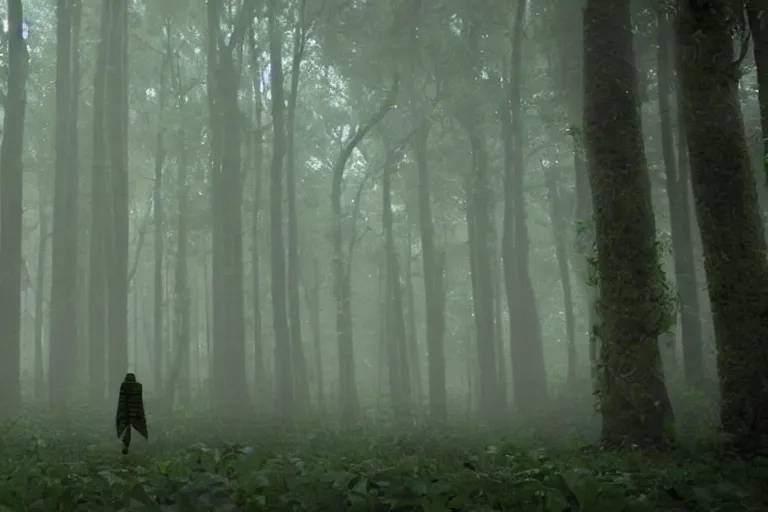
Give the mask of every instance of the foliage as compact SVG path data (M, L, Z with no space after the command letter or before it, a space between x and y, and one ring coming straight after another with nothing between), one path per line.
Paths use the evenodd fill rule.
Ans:
M768 457L756 457L748 463L699 443L664 454L623 453L610 455L573 442L550 443L551 448L538 448L530 429L508 427L514 439L472 427L461 431L415 428L407 433L396 434L362 424L342 432L323 422L293 430L255 422L239 432L225 428L209 418L179 418L163 427L149 444L139 443L131 455L121 456L117 439L108 438L108 422L99 430L98 417L87 411L67 423L31 414L16 423L3 425L0 446L0 473L7 476L0 488L0 510L97 510L102 511L193 510L400 510L511 510L548 511L757 510L768 501L760 482L768 478Z

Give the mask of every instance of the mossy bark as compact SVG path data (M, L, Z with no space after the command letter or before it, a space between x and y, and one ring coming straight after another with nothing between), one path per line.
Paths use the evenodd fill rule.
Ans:
M602 323L597 334L601 341L598 390L603 421L602 442L611 447L623 444L662 446L674 441L673 416L661 370L657 338L667 325L669 315L662 287L663 277L659 264L647 166L644 153L633 51L629 0L589 0L584 14L585 82L584 125L590 185L594 208L597 257L596 268L599 278L599 315Z
M705 269L715 329L721 394L721 419L724 430L737 436L739 441L750 441L768 434L768 275L768 266L765 259L766 245L759 210L755 178L752 172L738 95L739 67L733 46L732 32L742 14L733 11L727 2L721 1L702 7L696 2L682 2L677 28L685 125L687 132L692 182L705 259Z

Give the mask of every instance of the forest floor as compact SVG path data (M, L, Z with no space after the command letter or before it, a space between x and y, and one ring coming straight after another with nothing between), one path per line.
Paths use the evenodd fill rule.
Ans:
M150 442L135 435L130 454L122 456L111 418L84 413L56 422L37 414L0 426L0 511L274 511L553 511L615 512L667 510L714 511L768 510L768 457L739 458L709 440L684 442L674 451L651 455L629 450L620 454L603 452L574 435L557 440L525 427L508 427L504 436L475 427L437 431L420 428L398 434L365 424L343 431L319 420L289 431L272 426L252 423L240 433L199 417L149 422Z

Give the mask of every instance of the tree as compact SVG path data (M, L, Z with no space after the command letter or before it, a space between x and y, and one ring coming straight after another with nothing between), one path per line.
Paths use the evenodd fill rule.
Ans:
M57 25L56 90L56 147L54 189L52 252L52 266L49 368L49 401L54 408L66 407L70 400L76 371L78 300L77 294L78 254L78 217L79 175L73 138L77 131L74 115L78 90L73 85L73 56L77 55L73 33L74 20L79 14L78 3L71 0L58 0L56 9Z
M306 408L310 403L310 395L305 356L301 333L300 294L299 222L296 201L296 181L295 122L301 67L309 36L309 24L307 18L307 0L299 0L293 35L293 50L291 62L291 78L287 104L285 154L288 226L287 255L287 292L289 327L290 334L294 382L297 406Z
M108 1L102 2L100 39L97 51L96 69L94 75L93 102L93 148L91 178L91 210L89 248L88 336L89 394L91 403L98 404L105 400L107 377L105 367L107 360L106 340L107 328L106 293L106 231L108 227L108 191L107 187L109 171L105 136L106 108L106 81L110 20L110 10Z
M211 0L207 5L208 37L208 90L211 137L212 166L211 173L212 250L213 332L213 394L215 407L224 415L240 415L244 404L243 397L247 392L245 372L245 336L242 228L242 115L238 103L241 74L239 55L254 14L255 1L246 0L237 11L229 41L225 42L221 32L221 16L224 11L224 2Z
M26 108L26 83L29 57L23 31L24 18L22 0L8 0L8 83L4 106L3 137L0 146L0 245L0 298L3 305L0 315L0 391L0 409L4 415L18 411L21 405L20 358L22 247L22 220L24 127ZM38 288L38 295L43 291Z
M272 94L272 114L274 130L272 154L272 160L270 168L270 251L272 270L272 291L273 323L275 334L276 389L275 400L275 409L278 414L286 418L291 418L295 413L295 400L292 353L287 306L286 284L286 269L284 239L282 228L282 203L283 199L282 184L283 161L285 157L286 145L284 92L282 62L282 35L278 20L277 4L276 0L270 0L268 16L269 32L269 46Z
M746 51L744 44L741 55L735 55L732 33L741 16L725 1L705 5L692 1L684 1L679 6L677 29L681 90L696 212L700 227L709 297L713 314L721 395L721 422L725 431L746 442L768 434L768 346L765 342L768 332L768 265L765 260L766 244L738 97L739 67Z
M108 212L109 227L106 231L107 313L107 333L110 344L108 348L108 398L112 401L119 391L120 383L128 369L128 286L129 280L128 263L130 210L128 168L129 147L128 142L128 4L109 2L110 14L109 51L107 61L106 86L106 133L108 137L109 185L108 190L111 206Z
M668 326L661 284L663 276L658 259L649 180L642 139L636 73L634 62L630 0L588 0L584 15L584 130L590 186L593 197L600 300L598 306L601 325L598 333L601 343L599 381L599 396L602 415L602 440L606 446L617 446L626 442L644 446L662 446L674 441L673 416L662 373L657 338ZM607 110L616 114L606 117Z
M678 166L675 154L670 96L673 69L674 31L667 14L663 9L659 9L658 20L658 52L657 56L658 72L659 113L661 129L661 141L665 172L667 197L669 201L671 235L673 247L675 278L680 298L680 313L684 374L687 382L693 386L701 387L703 377L702 329L691 233L690 202L688 169ZM679 128L680 135L683 128Z
M505 284L511 325L516 329L510 340L515 405L525 412L532 412L548 395L539 313L529 269L530 244L526 218L526 209L524 192L525 152L527 137L524 124L522 102L522 49L524 24L527 0L518 0L513 31L510 76L505 78L509 115L504 112L502 116L510 118L504 131L504 218L502 246Z

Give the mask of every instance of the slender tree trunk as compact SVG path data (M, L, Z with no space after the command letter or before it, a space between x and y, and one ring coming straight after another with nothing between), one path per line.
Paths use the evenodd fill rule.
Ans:
M555 243L555 250L563 293L568 360L567 361L567 384L569 389L574 389L577 382L577 358L575 340L575 319L573 301L573 296L566 242L566 235L565 214L563 210L558 177L555 170L550 170L547 175L547 185L550 207L550 214L553 230L553 236Z
M285 152L287 205L288 222L287 227L288 233L287 256L287 291L289 324L296 407L302 410L310 405L310 393L307 375L306 361L301 332L300 299L300 261L298 235L299 230L296 200L296 179L294 142L295 138L295 121L301 63L303 59L307 38L305 27L305 19L306 0L300 0L299 15L294 29L290 87L287 106Z
M358 415L360 406L356 383L351 296L351 276L348 270L349 262L344 253L344 243L342 224L341 196L346 164L354 150L372 128L382 121L394 103L399 89L399 79L396 77L393 85L388 94L370 121L360 127L349 137L333 166L331 192L330 196L332 219L331 241L332 245L332 270L334 278L334 295L336 306L336 324L339 364L339 386L342 421L346 424L352 424Z
M276 10L275 0L269 2L269 37L272 95L272 114L274 131L272 160L270 172L270 232L272 277L271 281L272 291L273 323L275 334L276 391L275 396L275 409L278 414L287 419L294 417L296 412L293 359L287 308L285 248L284 244L282 203L283 199L283 162L286 152L286 136L282 62L282 37Z
M49 400L53 408L60 409L67 406L71 398L75 381L77 345L77 297L78 191L79 187L77 165L72 159L72 101L73 97L72 76L72 3L68 0L58 0L57 7L56 117L56 138L55 183L52 246L52 267L49 369Z
M395 154L388 150L382 180L382 224L385 240L385 251L387 290L386 310L388 314L390 330L387 340L388 347L393 356L389 358L390 386L390 395L394 412L397 420L404 423L408 415L408 398L411 392L410 371L408 363L406 332L402 294L393 230L393 219L391 199L391 179L395 164L394 160Z
M703 379L703 368L702 333L700 319L700 311L695 271L691 230L690 208L687 176L683 176L676 160L670 97L674 65L671 58L674 44L674 32L667 15L660 10L658 17L658 74L659 112L661 123L661 139L666 181L666 187L669 204L675 275L680 301L680 312L684 376L689 385L701 387Z
M765 16L768 11L768 0L746 0L746 11L752 39L753 56L757 70L758 93L762 138L763 136L763 155L762 162L764 186L768 187L768 25Z
M156 138L155 155L153 207L154 221L154 324L154 339L153 364L154 378L160 392L163 380L163 355L164 351L163 334L163 299L164 282L163 278L164 248L164 223L162 189L163 173L166 158L164 116L166 105L168 74L170 70L172 56L171 49L171 40L170 23L167 19L165 23L166 33L166 48L162 58L160 68L158 100L159 104L158 115L158 129Z
M314 368L316 376L316 384L317 402L318 408L322 411L326 409L325 398L325 394L324 377L322 357L320 314L320 300L321 282L317 257L313 254L312 259L312 269L313 281L311 286L307 286L307 282L303 283L303 287L305 292L305 300L309 314L313 340L314 364Z
M260 217L263 182L264 142L262 114L263 110L261 70L254 35L251 30L249 37L254 95L254 107L255 129L253 136L253 162L254 184L252 204L251 240L252 290L253 323L255 402L259 407L264 405L267 394L263 341L263 325L261 308L260 261L259 249Z
M417 330L416 323L416 310L414 292L412 265L413 255L412 251L413 243L412 237L413 229L413 222L409 217L408 222L408 230L405 242L405 248L404 252L405 260L405 289L407 304L407 334L411 365L412 369L412 376L414 387L415 404L421 411L423 400L423 389Z
M431 204L430 179L428 163L428 139L430 127L425 120L415 136L413 149L418 171L418 190L419 220L425 293L426 325L428 360L429 413L431 421L438 423L446 421L447 417L446 366L444 345L445 325L444 262L436 247L434 223Z
M522 51L524 22L527 1L518 0L513 36L510 75L507 79L510 114L509 134L505 156L505 174L504 255L505 283L511 324L515 331L510 340L514 396L515 405L525 412L532 412L547 399L548 394L541 327L533 286L530 278L529 261L530 244L526 219L524 188L524 155L527 136L524 125L522 103ZM514 146L509 148L510 136Z
M93 106L93 156L91 174L91 203L88 311L88 332L89 394L92 405L103 403L106 398L107 330L106 289L106 263L105 245L109 203L107 189L109 169L107 158L105 133L106 125L105 111L106 103L106 80L110 22L110 10L107 2L103 2L101 17L101 39L99 43L94 81ZM134 286L134 293L138 296L138 287Z
M128 369L128 323L127 318L129 222L128 149L128 134L127 130L128 116L128 3L116 3L111 11L110 42L106 84L107 110L107 123L106 132L109 138L108 151L110 164L111 218L107 248L108 313L109 365L109 397L116 399L120 383Z
M494 345L497 356L497 368L499 384L499 397L500 403L508 404L508 396L507 391L508 387L507 368L504 346L504 333L502 317L502 288L501 284L503 276L502 257L500 238L495 223L491 227L492 240L491 244L493 248L492 253L491 260L493 276L494 318ZM493 217L497 217L494 213Z
M21 303L23 188L23 139L26 107L26 84L29 56L24 38L15 36L22 28L24 20L21 0L8 0L8 80L3 122L3 137L0 146L0 248L0 296L3 306L0 312L0 406L0 417L19 411L21 404Z
M602 442L610 448L629 443L644 446L664 446L674 440L674 420L663 376L657 339L668 327L668 313L662 285L663 276L656 247L655 226L651 200L651 188L644 153L634 59L630 0L588 0L584 16L585 71L584 75L585 139L589 165L589 178L594 204L601 319L599 334L601 340L599 394L602 417ZM616 116L606 116L605 111L614 111Z
M38 197L39 225L39 238L36 283L34 337L34 395L36 400L44 400L46 392L45 387L45 375L43 359L43 334L45 315L44 311L45 297L45 286L46 258L48 245L49 231L48 208L49 194L48 175L41 169L39 170Z

